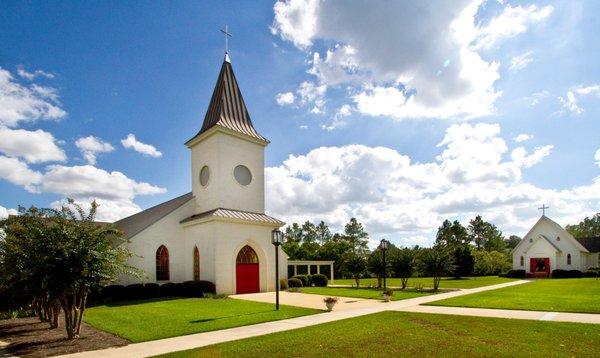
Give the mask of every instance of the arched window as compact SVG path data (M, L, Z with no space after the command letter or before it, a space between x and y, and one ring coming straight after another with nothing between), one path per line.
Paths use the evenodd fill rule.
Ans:
M195 245L193 254L194 274L194 280L196 281L200 281L200 255L197 246L196 247Z
M247 245L242 248L238 254L236 262L238 263L245 264L255 264L259 262L258 259L256 252L249 246Z
M163 244L156 250L156 281L165 281L170 279L169 270L169 253L167 248Z
M524 266L524 257L522 256L520 256L520 266Z
M568 254L567 257L567 264L570 265L571 265L571 254Z

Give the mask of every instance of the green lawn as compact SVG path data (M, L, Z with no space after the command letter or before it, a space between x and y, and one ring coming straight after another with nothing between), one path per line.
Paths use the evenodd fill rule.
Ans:
M193 350L168 354L163 357L374 357L506 357L534 356L539 357L597 357L600 344L600 325L519 320L397 312L388 311L375 314L288 331L215 345Z
M349 297L371 299L383 299L382 293L382 289L373 288L327 287L305 287L301 289L302 293L315 294L338 297ZM392 299L394 301L434 294L431 291L419 292L409 289L404 290L395 290Z
M495 276L482 276L478 277L471 277L458 279L450 278L443 278L440 282L440 288L454 288L458 289L473 288L515 281L515 279L506 278ZM433 278L429 277L417 277L409 279L408 287L414 287L418 285L422 285L422 287L432 287L433 283ZM360 285L365 287L377 285L377 279L374 278L360 279ZM355 281L352 279L335 279L333 283L335 285L355 285ZM398 278L390 278L386 280L388 286L401 287L401 280Z
M287 306L282 306L279 312L274 310L274 304L270 304L231 299L211 299L186 298L182 299L144 300L120 304L99 306L90 308L85 311L85 322L98 329L112 333L133 342L139 342L228 328L307 315L322 312L318 310Z
M600 313L600 281L593 278L582 278L580 279L543 279L520 285L458 297L429 303L429 305L512 309L592 313Z

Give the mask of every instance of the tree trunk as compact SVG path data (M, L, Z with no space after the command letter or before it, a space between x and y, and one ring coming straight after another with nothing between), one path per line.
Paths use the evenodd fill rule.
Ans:
M360 285L360 278L359 276L355 276L356 287L358 288Z
M402 277L401 279L402 289L405 289L407 285L408 279L408 277Z
M377 285L379 285L376 287L381 288L382 286L382 279L381 277L377 277L377 283L378 281Z
M71 294L64 294L61 299L61 306L64 312L65 326L68 338L71 339L78 338L80 334L81 323L87 300L88 288L82 285L79 289Z

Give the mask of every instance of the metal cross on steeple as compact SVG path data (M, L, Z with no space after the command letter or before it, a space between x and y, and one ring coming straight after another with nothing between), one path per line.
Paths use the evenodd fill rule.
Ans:
M232 34L228 32L228 27L229 26L225 25L225 29L221 29L220 31L224 34L225 40L225 53L228 54L228 37L232 37Z
M542 210L543 214L544 216L545 214L545 210L549 208L547 205L546 207L544 203L541 208L540 206L538 209L538 210Z

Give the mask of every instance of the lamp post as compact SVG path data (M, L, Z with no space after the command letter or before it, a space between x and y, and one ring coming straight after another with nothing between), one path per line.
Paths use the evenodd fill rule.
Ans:
M387 270L386 257L386 253L389 248L389 241L383 238L380 242L380 249L382 250L383 258L383 263L384 267L383 271L384 271L383 279L384 287L384 291L387 287L386 284Z
M271 235L272 243L275 247L275 276L276 286L275 284L276 292L276 310L279 310L279 293L280 289L279 270L279 257L278 250L279 246L283 243L283 238L284 236L282 232L276 228L272 230Z

